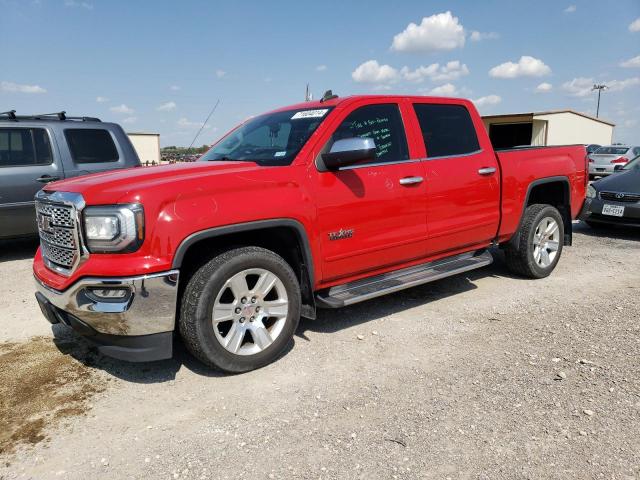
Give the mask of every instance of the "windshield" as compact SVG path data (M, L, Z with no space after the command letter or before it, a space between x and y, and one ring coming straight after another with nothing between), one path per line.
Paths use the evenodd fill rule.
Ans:
M595 151L596 154L610 154L623 155L627 153L629 149L629 147L602 147Z
M622 168L624 170L631 170L633 169L640 170L640 156L637 156L633 159Z
M218 142L205 154L201 157L199 161L252 161L264 166L276 166L289 165L310 137L327 115L331 108L327 107L320 109L304 109L283 111L259 116L248 121Z

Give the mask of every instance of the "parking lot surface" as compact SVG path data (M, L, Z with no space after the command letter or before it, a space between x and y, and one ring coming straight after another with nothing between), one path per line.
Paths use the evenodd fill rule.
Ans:
M321 311L317 321L302 321L293 346L278 362L248 374L227 376L208 371L178 346L174 360L145 364L129 364L98 356L85 342L59 326L49 327L35 304L30 264L35 242L13 242L0 246L0 448L0 478L75 479L100 478L314 478L340 479L483 478L640 478L640 233L626 229L595 231L576 223L573 248L566 248L555 272L545 280L523 280L508 273L499 251L490 267L336 311Z

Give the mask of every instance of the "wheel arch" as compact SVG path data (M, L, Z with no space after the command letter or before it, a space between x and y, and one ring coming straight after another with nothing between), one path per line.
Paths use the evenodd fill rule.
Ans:
M181 280L189 278L198 264L218 253L232 247L245 246L260 246L273 251L283 257L291 266L299 280L302 294L303 317L315 319L315 302L313 294L314 274L314 267L312 253L307 233L304 227L298 220L282 218L255 221L212 228L193 233L183 240L175 251L172 268L181 269ZM247 239L245 234L251 234L255 237ZM183 269L186 275L182 274Z
M555 176L538 179L533 181L528 185L526 194L524 198L520 219L515 233L508 243L513 247L519 244L521 226L524 218L524 213L527 207L537 203L541 203L551 205L558 209L563 219L564 233L564 245L570 246L572 242L571 194L571 190L569 178L565 176Z

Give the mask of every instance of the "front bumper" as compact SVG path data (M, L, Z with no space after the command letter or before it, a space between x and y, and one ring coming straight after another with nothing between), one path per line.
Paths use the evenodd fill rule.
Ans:
M83 278L63 291L52 289L35 277L37 289L36 297L44 315L52 323L64 323L96 343L100 352L113 357L135 361L149 361L171 357L171 340L175 324L179 271L173 270L166 272L133 277L115 278ZM113 298L103 296L105 290L120 291L123 297Z
M634 203L619 202L608 200L603 200L598 197L593 198L587 198L585 202L582 210L578 218L584 221L611 224L625 226L640 226L640 203ZM620 217L602 214L604 203L613 205L624 206L624 215Z

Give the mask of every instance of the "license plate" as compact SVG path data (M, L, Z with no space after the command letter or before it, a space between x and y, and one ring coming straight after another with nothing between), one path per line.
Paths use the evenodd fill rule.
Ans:
M601 172L605 171L605 168L596 168L596 171Z
M621 217L624 215L624 211L625 207L623 206L608 204L604 204L602 211L603 216L604 215L608 215L612 216Z

